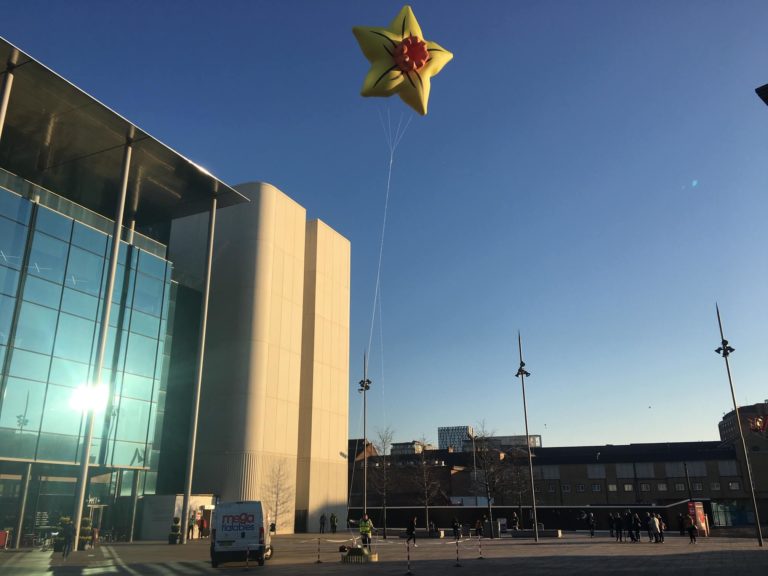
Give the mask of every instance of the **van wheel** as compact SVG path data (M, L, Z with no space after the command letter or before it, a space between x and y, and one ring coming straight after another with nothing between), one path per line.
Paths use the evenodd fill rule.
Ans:
M264 554L264 559L268 560L272 558L273 553L273 549L270 545L266 550Z

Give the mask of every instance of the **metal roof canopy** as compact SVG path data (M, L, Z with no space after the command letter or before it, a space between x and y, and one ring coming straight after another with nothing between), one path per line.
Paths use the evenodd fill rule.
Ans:
M14 49L19 51L13 73L14 79L0 147L0 167L113 220L120 186L122 160L127 136L133 131L133 153L129 177L125 221L135 220L136 230L167 244L169 220L210 210L212 196L216 195L218 207L225 207L249 200L193 162L174 151L51 70L0 37L0 77L4 76Z

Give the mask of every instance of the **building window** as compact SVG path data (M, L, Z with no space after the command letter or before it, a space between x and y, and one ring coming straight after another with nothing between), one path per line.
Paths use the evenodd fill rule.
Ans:
M650 490L650 484L648 483L643 482L641 483L640 484L640 491L643 492L649 492Z
M680 492L684 492L685 490L685 484L683 483L675 483L675 491Z
M593 479L601 479L606 477L605 465L599 464L588 464L587 467L587 472L588 478Z
M571 488L570 484L563 484L562 487L562 492L565 493L569 493L571 492Z
M539 467L534 467L534 472L538 470L541 478L549 480L560 480L560 470L559 465L544 465Z
M609 483L608 486L608 492L616 492L617 490L617 484L613 483Z
M718 461L718 468L720 476L738 476L738 469L737 462L733 460L727 461Z
M654 478L655 476L654 463L635 463L635 473L637 477L646 478Z
M577 492L581 493L585 492L585 485L583 484L577 484L576 488Z
M730 490L740 490L740 483L737 481L732 481L728 483L729 489Z
M554 483L549 483L548 486L548 493L550 493L551 494L556 492L556 487Z
M695 491L699 492L703 490L703 486L701 482L693 482L693 491Z
M714 491L719 491L721 488L721 484L718 482L712 482L711 485L711 490Z
M595 483L591 485L591 491L594 492L601 492L602 489L601 484Z
M667 483L665 482L661 482L657 484L657 490L660 492L666 492L668 489Z
M633 491L634 487L632 483L625 483L623 486L623 488L625 492L629 492Z

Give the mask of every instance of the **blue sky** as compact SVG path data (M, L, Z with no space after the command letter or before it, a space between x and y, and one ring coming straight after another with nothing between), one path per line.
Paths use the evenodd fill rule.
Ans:
M411 2L425 36L455 53L454 60L433 80L428 117L414 117L395 157L382 271L382 324L376 323L370 363L369 431L390 424L400 442L421 437L436 441L437 426L481 423L498 434L524 433L515 335L521 330L530 377L527 388L531 433L542 434L544 446L717 439L717 421L732 406L723 363L712 350L719 344L714 301L720 302L727 335L737 350L731 362L739 404L768 399L768 267L768 109L753 92L768 80L768 3L757 1L455 1ZM397 99L365 99L358 96L368 65L350 31L353 25L387 26L403 4L389 1L328 1L130 2L44 2L29 0L4 7L0 34L169 145L232 184L250 180L270 181L352 241L350 435L362 435L361 402L356 387L369 334L388 160L379 114L405 120L415 115Z

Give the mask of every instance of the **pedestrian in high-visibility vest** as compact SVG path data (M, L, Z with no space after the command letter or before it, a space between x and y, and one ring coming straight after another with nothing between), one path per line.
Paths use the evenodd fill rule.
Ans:
M374 528L372 521L371 521L366 513L362 518L359 523L359 529L361 536L362 544L368 548L369 552L371 551L371 535Z

